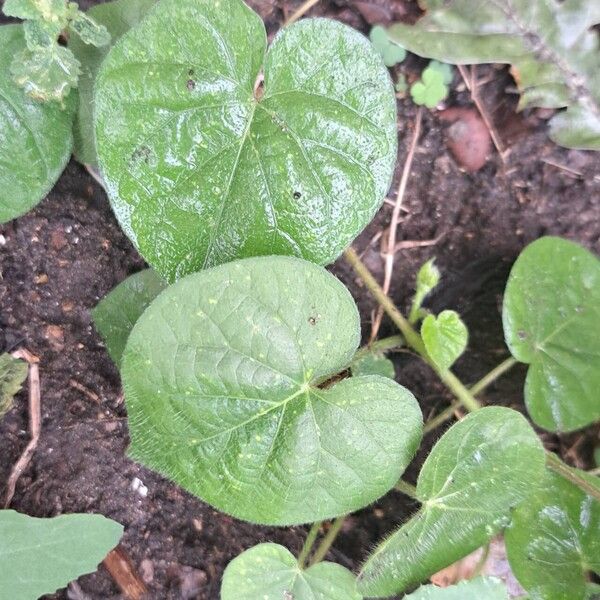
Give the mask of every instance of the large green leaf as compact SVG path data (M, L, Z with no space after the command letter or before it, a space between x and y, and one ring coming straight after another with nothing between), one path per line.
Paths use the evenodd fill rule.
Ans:
M21 25L0 25L0 223L4 223L30 210L48 193L62 172L70 156L72 145L71 127L74 111L74 96L66 99L66 107L63 111L58 103L39 103L30 98L16 85L10 72L10 66L14 56L26 49Z
M37 600L41 595L52 593L80 576L94 571L105 556L120 540L123 530L121 525L100 515L84 514L73 514L45 519L35 518L9 510L0 510L0 600Z
M521 254L513 266L504 296L503 317L505 337L511 352L516 359L529 365L525 387L525 401L533 421L539 426L552 431L572 431L600 419L600 403L597 398L600 387L600 337L597 332L600 319L600 263L596 257L575 243L554 237L544 237L530 244Z
M394 485L412 457L421 439L421 412L411 393L388 378L369 376L346 379L334 385L319 385L348 366L360 340L358 311L346 288L323 268L292 257L259 257L238 261L188 276L162 293L144 313L132 331L123 357L122 372L132 440L130 456L170 477L180 485L225 512L250 521L278 525L311 522L351 512L374 501Z
M147 269L128 277L111 291L95 308L92 312L93 322L105 341L108 352L114 363L119 366L130 332L141 315L152 301L165 289L166 283L151 269Z
M600 79L597 75L600 50L598 34L590 28L600 22L599 2L592 0L479 0L474 11L473 0L423 0L422 4L426 11L425 16L414 25L396 24L390 30L390 36L408 49L420 55L458 64L470 64L494 62L511 64L522 95L520 107L537 106L554 108L569 107L551 121L551 134L554 140L566 146L600 150Z
M441 588L434 585L428 585L420 587L412 594L405 596L404 600L508 600L507 590L504 584L499 580L488 577L481 577L468 581L463 581L457 584L445 588Z
M587 572L594 571L600 574L600 503L561 476L548 472L541 490L514 512L512 522L505 534L506 547L511 568L521 584L530 594L531 600L583 600L586 596ZM592 477L581 471L576 472L600 490L600 483L597 477Z
M320 562L304 570L300 569L297 559L284 547L271 543L264 543L251 548L234 559L225 570L221 590L221 600L361 600L362 596L357 592L355 575L338 564L327 562Z
M69 46L81 64L81 74L79 80L79 108L74 127L74 154L77 160L85 164L97 166L97 159L94 138L93 113L93 88L97 74L104 59L111 47L107 45L98 47L84 43L79 36L73 36L69 42ZM94 6L87 13L97 23L105 26L111 37L111 42L113 46L124 34L141 21L155 4L157 0L117 0Z
M0 419L10 409L14 395L19 391L28 374L28 366L26 362L19 359L13 358L9 353L0 354Z
M339 22L322 19L301 21L281 31L266 53L266 33L261 19L239 0L162 0L143 22L121 38L102 65L95 90L96 143L100 165L114 209L124 229L147 260L168 280L239 257L270 254L297 255L320 264L330 263L369 222L383 200L389 186L396 156L395 97L391 81L380 57L365 37ZM264 73L264 87L256 87L261 69Z
M508 523L511 509L535 491L544 474L545 454L540 440L524 417L511 409L500 407L488 407L474 412L448 430L435 446L423 466L417 482L417 497L423 503L419 512L378 547L365 564L359 577L359 591L368 596L382 596L395 594L417 584L484 544Z

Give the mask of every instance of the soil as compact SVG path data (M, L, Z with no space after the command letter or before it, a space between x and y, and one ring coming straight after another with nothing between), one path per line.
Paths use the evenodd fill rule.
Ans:
M31 463L19 480L11 508L39 517L81 511L101 513L126 525L122 547L148 585L148 599L218 599L221 574L229 561L245 549L265 540L281 543L297 553L305 535L305 528L276 529L253 526L219 513L166 480L125 457L128 440L126 415L118 374L92 324L89 312L112 287L145 265L118 226L103 191L78 163L71 162L52 192L34 211L0 228L0 352L25 347L40 358L43 421L41 439ZM472 383L507 356L502 334L500 312L502 292L512 262L527 243L545 234L562 235L600 254L600 155L556 147L546 136L546 110L516 114L514 85L505 68L480 67L481 95L509 152L505 164L494 150L483 169L469 174L461 171L447 149L447 126L431 111L423 112L423 130L410 176L398 240L438 240L429 246L403 249L397 253L391 294L400 307L407 308L417 268L434 255L443 275L443 283L428 304L435 311L450 307L459 311L471 330L469 350L456 366L457 375ZM416 506L399 493L392 493L348 519L330 557L351 568L357 567L375 542L408 517ZM369 26L365 19L410 18L416 13L413 3L400 1L350 2L322 0L311 13L340 19L366 32ZM423 364L409 353L394 354L398 381L412 390L420 401L426 419L448 405L451 398ZM0 426L0 489L27 442L27 402L24 390ZM548 448L559 449L570 463L588 467L599 430L593 428L570 436L543 436ZM120 592L103 566L97 573L80 578L77 585L52 597L56 598L120 599ZM392 208L386 204L354 245L380 280L383 274L379 243L371 240L388 225ZM525 369L516 368L486 391L484 402L523 409L522 390ZM417 108L408 100L399 100L399 162L391 195L393 199L415 123ZM344 262L331 266L357 299L368 338L374 303ZM270 33L276 30L299 2L256 0L252 3L265 19ZM448 105L472 107L470 95L456 72ZM414 481L425 454L440 434L440 429L429 436L405 477ZM404 68L409 75L418 73L423 62L413 57ZM380 336L395 333L385 319ZM148 491L140 494L139 479Z

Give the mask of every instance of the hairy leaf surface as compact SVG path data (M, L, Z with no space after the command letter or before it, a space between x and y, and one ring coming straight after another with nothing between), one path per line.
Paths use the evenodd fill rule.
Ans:
M541 442L524 417L515 411L502 407L487 407L472 413L449 429L434 447L424 464L417 481L417 497L423 503L419 512L378 547L368 560L359 576L359 589L365 596L385 596L400 592L417 584L483 545L508 523L511 509L536 490L544 474L545 455Z
M370 375L379 375L391 379L395 379L395 370L393 362L382 354L375 352L369 352L364 355L354 360L351 365L351 371L353 376Z
M525 385L525 400L529 413L536 424L550 431L573 431L600 419L600 403L597 398L600 387L600 337L597 332L600 319L600 263L594 255L575 243L555 237L544 237L530 244L520 255L512 269L504 296L503 317L505 337L511 352L516 359L530 365Z
M171 282L182 275L241 257L271 254L296 255L320 264L332 262L373 217L389 187L396 155L395 98L392 83L379 55L365 37L341 23L323 19L305 19L279 32L267 53L263 21L240 0L216 3L211 0L163 0L140 25L125 34L110 52L101 69L95 91L96 141L99 161L115 213L127 234L157 271ZM265 83L259 86L261 72Z
M9 354L0 354L0 419L11 408L14 395L19 391L28 374L28 366L26 362L22 360L14 358Z
M531 600L583 600L586 596L587 574L591 570L600 574L600 503L570 482L555 473L548 472L541 490L514 512L512 522L505 535L508 558L512 569L521 584L530 594ZM600 480L581 471L576 472L600 490Z
M372 502L395 484L420 443L422 424L419 406L410 392L389 379L377 376L356 377L319 388L320 384L348 367L360 340L357 307L343 285L323 268L292 257L261 257L237 261L188 276L163 292L149 307L132 330L123 358L122 372L132 440L130 456L170 477L183 487L223 511L248 521L281 525L316 521L351 512Z
M237 557L229 564L224 573L221 591L221 600L251 600L264 599L283 600L287 599L300 600L361 600L362 596L356 591L356 578L349 570L337 564L328 562L320 562L304 570L299 568L297 559L284 547L273 543L263 543L249 549Z
M500 580L489 577L479 577L469 581L462 581L458 584L443 588L432 585L421 586L413 593L405 596L404 600L508 600L507 590L505 586Z
M44 519L31 517L11 510L0 510L0 597L4 600L36 600L42 595L52 593L80 576L94 571L105 556L118 543L123 531L122 525L100 515L86 514L73 514Z
M105 341L108 352L114 363L119 366L130 332L139 318L149 305L166 287L166 283L150 268L130 276L113 289L95 308L92 312L93 322Z
M25 213L36 205L48 193L62 172L71 154L72 142L71 126L74 112L74 98L67 98L64 111L57 103L41 104L28 97L15 83L10 72L10 65L15 55L26 50L22 25L0 25L0 223L6 222Z
M423 0L422 5L427 13L414 25L396 24L389 30L390 36L411 51L419 55L457 64L506 63L513 65L513 73L521 91L520 107L535 106L554 108L569 107L551 121L551 135L556 142L565 146L600 150L600 79L598 75L600 47L598 34L590 28L600 22L600 2L592 0L481 0L474 11L473 0Z

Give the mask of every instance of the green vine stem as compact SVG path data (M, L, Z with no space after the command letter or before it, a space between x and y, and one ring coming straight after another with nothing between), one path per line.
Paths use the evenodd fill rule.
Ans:
M393 336L382 338L362 347L358 349L354 356L354 361L361 358L370 352L384 352L389 351L404 345L404 338L400 335L393 335Z
M461 402L455 401L449 406L434 417L429 420L424 424L423 431L424 435L436 429L441 425L450 419L454 416L456 411L461 405Z
M400 479L395 486L395 489L400 492L413 499L418 501L417 490L415 486L401 479Z
M502 362L489 372L470 388L471 395L477 396L483 391L492 383L518 363L518 361L511 356Z
M346 516L341 516L334 521L318 547L310 563L311 566L323 560L335 540L343 525L346 518Z
M302 569L305 567L306 561L313 547L317 537L322 524L320 521L313 523L307 535L306 539L298 557L298 566Z
M551 452L546 452L546 463L547 467L580 488L590 496L600 502L600 489L599 489L582 477L575 471L568 467L558 456Z

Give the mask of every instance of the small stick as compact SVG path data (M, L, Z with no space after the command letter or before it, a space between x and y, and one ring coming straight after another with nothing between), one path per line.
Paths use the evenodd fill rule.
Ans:
M14 465L8 478L4 503L4 508L8 508L13 498L18 480L29 464L37 446L40 437L41 429L41 402L39 370L39 358L23 348L12 353L12 356L27 361L29 365L28 379L29 389L29 422L30 440L26 447L17 461Z
M318 0L306 0L289 18L285 21L284 26L290 25L301 18L305 14L314 6L320 1Z
M76 389L81 392L97 404L101 404L101 400L99 396L94 392L90 390L82 384L74 379L70 379L69 383L71 387Z
M119 545L108 554L104 560L103 564L110 574L127 600L140 600L147 592L147 588L137 572L130 558L120 545Z
M423 110L420 106L417 113L413 134L400 181L390 224L386 243L384 280L383 287L384 292L387 296L391 284L396 250L396 239L398 224L408 181L412 167L414 156L421 131L422 116ZM384 308L380 306L373 321L370 338L371 342L375 339L379 330L383 316Z
M427 240L406 240L398 242L395 247L395 252L400 250L416 248L421 247L427 247L435 245L445 236L445 232L435 238Z

